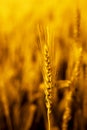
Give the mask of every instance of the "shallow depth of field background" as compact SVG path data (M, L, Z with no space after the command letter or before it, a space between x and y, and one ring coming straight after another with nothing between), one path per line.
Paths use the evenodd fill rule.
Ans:
M55 78L57 81L62 80L62 81L69 80L73 70L75 64L78 58L78 47L82 45L83 51L83 55L79 82L77 83L78 89L74 96L72 108L72 118L69 124L69 130L87 130L87 112L86 110L87 106L87 102L84 106L84 100L86 100L87 90L87 30L87 1L85 0L47 0L20 0L22 1L16 0L0 0L0 130L47 130L47 120L45 102L43 84L43 78L41 70L41 52L38 46L39 44L39 38L37 28L38 23L41 23L43 26L48 25L51 31L51 35L53 39L54 44L54 48L55 56L53 60L56 72L56 76ZM57 85L54 90L53 97L53 117L54 123L51 130L61 130L62 122L62 117L64 109L65 98L64 97L65 90L59 90ZM73 34L74 25L75 17L75 11L76 7L79 7L81 15L80 24L80 39L81 43L74 43Z

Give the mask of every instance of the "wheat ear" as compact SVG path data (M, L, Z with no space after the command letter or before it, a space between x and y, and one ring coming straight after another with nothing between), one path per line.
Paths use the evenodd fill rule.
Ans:
M50 60L49 53L47 45L44 45L44 79L45 87L44 91L45 89L46 101L47 112L48 122L48 130L52 129L49 127L51 127L50 124L51 126L50 121L50 116L51 110L52 96L52 76L51 72L52 74Z
M40 40L42 52L42 60L43 58L42 65L42 72L44 80L44 90L46 102L47 112L48 127L48 130L51 130L51 124L50 117L51 111L52 97L52 71L51 60L49 50L49 45L50 43L49 38L49 34L48 27L45 28L45 31L41 25L40 24L39 29Z

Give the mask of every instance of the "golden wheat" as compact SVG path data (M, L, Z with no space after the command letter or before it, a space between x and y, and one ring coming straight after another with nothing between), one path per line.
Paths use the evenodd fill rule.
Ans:
M79 77L80 73L80 69L82 57L82 48L81 46L78 50L79 54L78 55L78 59L74 68L73 73L71 77L70 81L68 85L69 86L68 89L69 90L66 96L66 100L65 111L63 117L63 119L62 130L67 130L68 128L68 123L71 117L71 111L72 97L75 90L75 84ZM78 41L80 45L79 39L80 33L80 14L79 9L76 10L76 15L74 24L75 24L74 28L74 32L73 36L74 34L74 39L77 45Z
M44 77L45 87L44 91L45 89L46 100L47 114L48 118L48 122L49 128L48 129L50 130L50 117L51 109L52 97L52 93L51 95L52 91L52 73L51 75L52 71L51 73L51 68L49 54L47 46L45 44L44 49Z
M51 60L49 51L49 47L48 47L50 43L49 42L49 33L47 27L44 32L44 30L42 30L42 26L41 28L40 26L41 32L39 30L39 33L43 33L44 34L40 34L40 42L44 43L42 45L42 56L43 62L42 60L43 64L42 62L42 68L43 72L41 73L43 73L44 83L44 90L46 98L46 103L47 111L48 125L48 130L52 129L51 128L51 124L50 117L51 111L52 97L52 71Z

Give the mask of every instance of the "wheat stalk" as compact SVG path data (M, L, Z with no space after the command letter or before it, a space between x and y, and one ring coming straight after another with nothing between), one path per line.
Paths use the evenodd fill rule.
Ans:
M68 89L69 90L67 95L66 96L65 112L63 117L63 121L62 130L67 130L69 120L71 119L71 109L72 99L73 93L75 90L75 89L74 85L75 87L75 83L78 79L80 74L80 68L82 57L82 51L81 47L79 51L80 51L79 57L76 64L72 75L71 78L70 83L69 81L67 86L69 86Z
M68 123L71 117L71 109L72 99L73 93L75 89L74 85L75 87L75 83L79 77L80 71L80 65L82 57L82 49L80 46L79 50L79 54L78 59L75 66L74 70L69 83L68 86L69 86L68 89L69 90L67 95L66 96L65 113L64 111L63 119L62 130L67 130L68 126ZM74 38L75 42L78 42L79 41L80 31L80 13L78 9L77 9L76 13L74 31Z

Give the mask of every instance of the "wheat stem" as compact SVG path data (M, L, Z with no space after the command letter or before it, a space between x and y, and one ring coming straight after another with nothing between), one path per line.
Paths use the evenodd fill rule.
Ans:
M68 123L71 117L71 111L72 97L73 93L75 89L75 86L74 88L76 80L79 78L80 70L80 65L82 57L82 48L80 48L79 51L79 56L74 69L72 76L70 80L70 83L68 84L69 86L69 91L67 96L66 94L66 103L64 115L63 114L63 119L62 130L67 130L68 126ZM74 31L74 40L77 42L79 42L80 30L80 13L78 9L77 9L75 17L75 22L74 22L75 24L74 28L75 26Z

